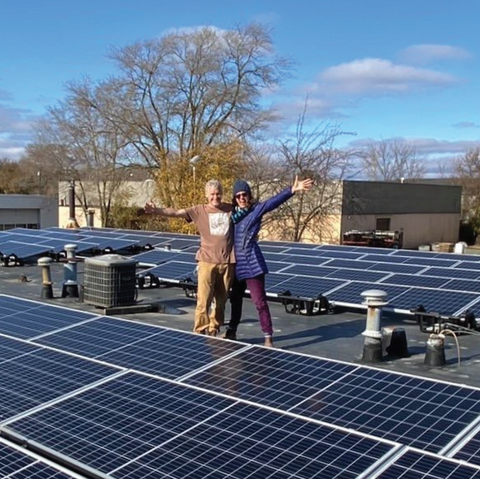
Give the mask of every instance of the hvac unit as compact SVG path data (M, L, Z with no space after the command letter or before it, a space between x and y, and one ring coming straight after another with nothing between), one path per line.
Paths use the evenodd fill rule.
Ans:
M84 302L93 305L106 308L120 306L129 306L135 304L136 300L136 267L137 261L114 254L106 255L85 259L84 278L84 287L83 298Z

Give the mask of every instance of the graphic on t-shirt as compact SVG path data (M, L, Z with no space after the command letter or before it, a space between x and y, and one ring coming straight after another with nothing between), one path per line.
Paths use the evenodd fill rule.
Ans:
M229 221L229 215L223 212L221 213L208 213L209 222L210 234L216 236L226 236L228 233L230 224Z

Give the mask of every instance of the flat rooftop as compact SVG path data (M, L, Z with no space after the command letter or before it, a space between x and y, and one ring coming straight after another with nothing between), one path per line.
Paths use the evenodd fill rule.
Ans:
M273 319L275 348L323 358L332 359L358 364L362 363L364 340L362 333L366 326L366 312L361 310L346 312L338 312L309 316L287 313L283 304L271 301L270 305ZM407 340L409 356L405 358L389 358L384 350L383 361L368 364L383 369L456 383L480 387L480 334L447 334L445 341L446 366L440 367L429 367L424 364L428 334L421 331L414 318L384 312L380 326L387 331L397 328L404 329ZM51 267L54 299L41 299L42 279L40 267L36 265L27 265L19 267L0 267L0 293L52 304L59 306L102 314L102 309L85 303L75 298L62 298L62 284L64 280L64 264L54 262ZM114 314L124 319L157 325L183 331L192 331L194 318L195 299L187 296L181 287L166 287L138 289L137 305L160 303L162 312ZM237 340L241 343L262 345L263 339L255 308L250 299L245 297L242 322L237 333ZM83 284L83 263L78 263L78 283ZM389 336L385 335L384 347L388 345ZM227 304L226 319L230 316L229 304Z
M130 281L130 293L139 292L135 304L108 312L75 298L62 298L63 281L73 270L62 262L52 262L53 298L42 298L42 271L38 265L0 266L0 458L0 477L27 477L34 467L43 467L43 477L57 477L53 471L62 468L63 478L160 478L315 479L480 478L480 412L479 333L446 334L446 364L439 368L424 365L428 334L421 331L413 316L384 311L381 321L385 342L393 330L405 331L409 350L405 358L391 358L387 355L374 363L362 362L367 313L363 310L338 310L311 316L289 313L281 303L270 301L274 325L274 349L262 347L263 339L252 302L246 299L237 341L192 334L195 302L181 287L167 286L134 289ZM80 293L85 277L85 263L77 264ZM430 290L444 303L448 300L449 291ZM109 292L107 276L99 273L100 287ZM158 312L139 312L154 304Z

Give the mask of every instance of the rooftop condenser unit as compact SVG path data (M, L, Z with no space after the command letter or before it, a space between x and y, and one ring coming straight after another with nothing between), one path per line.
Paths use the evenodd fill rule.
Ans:
M83 299L85 303L105 308L121 306L129 306L135 304L136 300L136 267L137 261L114 254L109 254L85 259Z

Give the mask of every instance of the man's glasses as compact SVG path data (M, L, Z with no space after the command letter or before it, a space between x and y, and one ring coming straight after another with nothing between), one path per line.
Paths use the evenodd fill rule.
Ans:
M236 200L237 199L244 198L248 198L248 194L246 193L239 193L235 195Z

